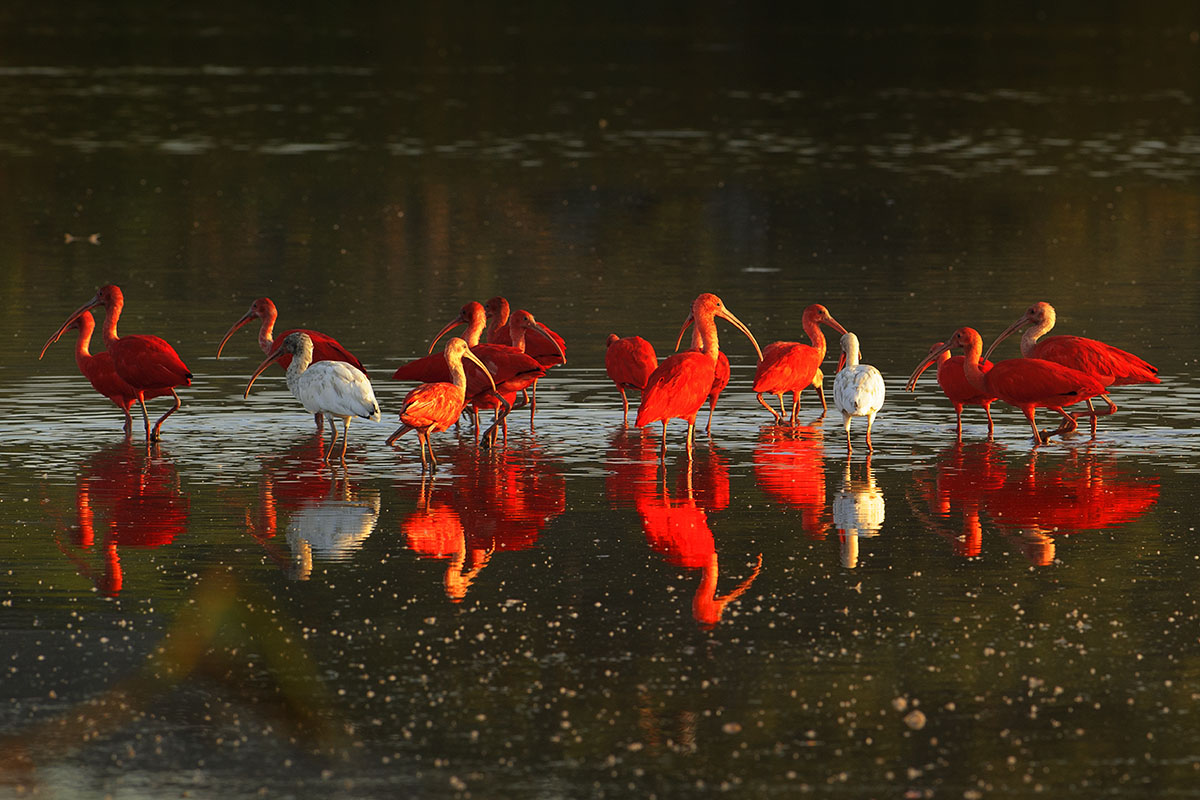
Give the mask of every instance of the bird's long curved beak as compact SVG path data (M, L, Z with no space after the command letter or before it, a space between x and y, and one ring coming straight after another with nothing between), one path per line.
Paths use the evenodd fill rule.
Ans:
M258 377L281 355L283 347L282 346L283 342L281 340L257 367L253 373L245 390L243 395L244 399L248 398L250 389Z
M684 335L689 327L694 323L694 314L689 313L680 330L675 347L675 352L678 352L681 343Z
M906 391L914 391L916 382L922 372L935 362L942 353L951 350L953 341L953 340L935 349L931 350L924 360L918 364L911 375L906 385Z
M463 357L475 363L483 372L488 379L494 393L496 390L496 386L493 377L488 369L478 357L468 349L463 352Z
M431 342L428 353L432 353L436 345L440 338L461 324L465 324L467 321L461 314L445 325L437 334Z
M234 333L257 316L252 309L231 326L224 336L219 345L216 358L219 359L224 346Z
M907 392L915 390L915 385L921 374L937 361L937 357L943 352L945 352L944 343L940 342L932 346L930 352L931 358L927 358L912 374L906 387Z
M848 331L830 315L827 315L827 319L825 320L829 325L843 335L845 335Z
M995 339L988 349L983 355L981 361L987 361L995 348L1006 338L1019 330L1031 321L1027 317L1023 316L1009 326Z
M102 305L101 298L97 295L73 312L54 334L47 341L39 354L40 361L49 346L58 340L77 318L91 309Z
M727 320L736 327L749 338L757 354L759 363L763 360L763 354L757 342L747 326L743 323L731 312L726 309L717 310L717 315Z
M551 334L548 328L543 324L533 320L534 330L550 342L558 353L564 365L566 363L566 359L564 351L555 338Z

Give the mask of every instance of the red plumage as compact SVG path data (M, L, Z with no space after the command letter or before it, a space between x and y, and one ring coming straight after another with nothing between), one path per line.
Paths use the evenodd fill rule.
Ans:
M264 297L255 300L247 313L230 327L219 346L217 355L219 359L223 347L236 331L255 318L261 319L261 324L258 336L258 344L264 354L270 354L276 341L282 341L293 333L303 333L308 335L313 344L313 362L326 361L341 361L349 364L366 374L366 370L362 362L331 336L309 329L290 329L274 337L273 328L278 316L277 308L270 298ZM286 371L293 357L291 353L283 353L275 361Z
M626 389L632 388L641 392L645 389L647 382L657 365L657 359L653 346L642 337L636 336L621 338L614 334L610 334L607 340L605 359L606 372L621 394L624 412L623 420L627 422L628 404Z
M763 399L762 394L779 395L782 408L782 396L789 392L794 396L790 420L795 424L801 391L811 386L816 389L824 411L827 406L818 372L826 354L826 339L819 325L826 324L844 334L845 330L829 313L825 307L815 303L806 308L802 317L802 327L812 343L808 345L797 342L782 341L769 344L763 351L763 357L757 368L752 388L757 393L760 404L773 414L777 422L782 422L783 415L774 411Z
M639 428L655 422L666 422L674 418L685 419L690 426L694 424L697 413L708 397L714 381L716 359L703 353L689 351L673 355L663 360L648 379L634 425Z
M1038 340L1030 357L1056 362L1091 375L1106 386L1161 382L1157 375L1157 368L1133 354L1097 340L1071 335L1057 335Z
M526 341L525 352L546 367L554 366L565 363L565 340L556 332L544 326L528 329L537 334ZM509 321L510 307L506 299L502 297L493 297L484 306L488 323L487 334L488 344L514 345L513 337L508 325Z
M971 384L966 375L964 366L965 360L964 356L951 356L943 342L938 342L930 347L930 354L939 351L935 361L929 361L910 379L909 390L911 391L920 375L930 364L937 363L937 381L947 399L951 401L956 413L956 428L958 438L961 442L962 430L962 413L965 405L977 405L983 408L988 418L988 434L989 438L993 435L994 425L989 406L997 397L980 391ZM979 368L985 373L991 370L994 365L991 361L983 360Z

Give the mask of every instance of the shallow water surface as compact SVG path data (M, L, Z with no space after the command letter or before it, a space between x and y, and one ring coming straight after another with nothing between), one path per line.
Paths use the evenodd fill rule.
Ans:
M837 18L763 20L726 9L668 24L648 10L622 25L460 18L446 11L315 24L316 10L277 20L220 9L132 22L109 10L72 18L49 6L0 62L6 180L0 238L6 313L1 320L0 619L7 703L0 715L0 793L52 796L473 796L793 796L1023 797L1044 794L1188 797L1197 795L1200 553L1192 510L1200 443L1193 424L1200 251L1195 27L1146 19L1124 25L968 20L861 27ZM689 464L676 421L659 464L660 429L627 429L603 363L606 334L642 335L666 356L698 292L715 291L763 344L805 338L798 322L808 303L824 303L885 375L887 395L868 458L858 418L849 457L840 418L805 393L797 425L776 425L753 397L754 349L733 327L718 323L733 376ZM1035 299L1058 308L1058 331L1102 338L1156 363L1162 383L1114 389L1120 412L1086 431L1036 448L1022 415L997 403L994 440L979 408L966 409L962 444L955 441L953 411L929 374L908 394L904 381L932 344L971 324L989 341ZM568 361L539 382L536 425L518 408L501 447L479 448L469 424L433 437L440 468L423 473L413 435L385 446L408 386L388 378L468 302L502 294L566 337ZM106 281L126 292L120 333L156 333L173 344L196 377L156 446L121 436L122 413L90 389L72 364L73 331L36 358L54 328ZM302 325L334 335L366 364L385 419L352 423L345 467L325 465L314 425L273 367L242 397L261 354L250 325L215 355L222 335L259 295L276 301L280 331ZM381 48L391 29L410 47Z

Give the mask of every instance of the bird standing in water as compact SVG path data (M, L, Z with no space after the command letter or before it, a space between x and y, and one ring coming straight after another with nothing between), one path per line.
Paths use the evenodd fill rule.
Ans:
M866 444L869 452L873 452L871 430L875 416L882 407L885 393L884 381L878 369L870 365L861 364L858 339L855 334L848 332L842 335L840 342L842 354L839 363L839 368L834 381L834 405L841 411L846 435L848 454L852 452L850 437L851 419L856 416L867 416Z

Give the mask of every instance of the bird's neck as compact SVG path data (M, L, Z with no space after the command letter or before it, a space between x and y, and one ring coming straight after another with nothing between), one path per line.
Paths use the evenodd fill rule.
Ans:
M514 323L509 323L509 330L511 345L524 353L526 349L526 328L522 325L518 325Z
M719 339L714 319L707 319L696 319L695 324L695 330L693 334L693 346L699 341L699 350L716 363L719 352Z
M487 336L490 343L494 341L500 329L504 328L508 324L509 318L509 312L502 308L488 318L486 318L487 328Z
M469 320L468 325L463 337L470 347L474 347L480 343L486 324L486 318L481 315L475 315Z
M120 339L117 332L117 324L123 308L123 301L117 300L106 308L106 312L102 330L102 337L107 348Z
M84 364L91 358L90 349L90 341L92 334L92 329L81 328L75 346L75 359L78 367L82 370Z
M287 370L287 382L289 389L295 393L295 386L300 377L308 368L312 362L312 349L311 344L303 344L294 355Z
M1022 336L1020 348L1023 357L1030 358L1034 352L1038 339L1050 330L1055 323L1051 320L1043 320L1039 325L1031 326L1025 330Z
M826 352L826 340L818 322L810 321L806 321L803 325L805 332L812 343L812 345L819 353L822 361Z
M262 322L258 336L258 342L261 350L265 353L269 353L273 346L273 327L277 318L277 313L271 312L262 317Z
M461 357L457 359L448 359L448 365L451 379L451 383L455 388L456 397L460 403L465 403L466 379L464 366Z
M985 377L980 365L980 359L982 351L982 343L978 340L968 343L965 347L963 367L965 375L969 384L978 391L986 393Z

